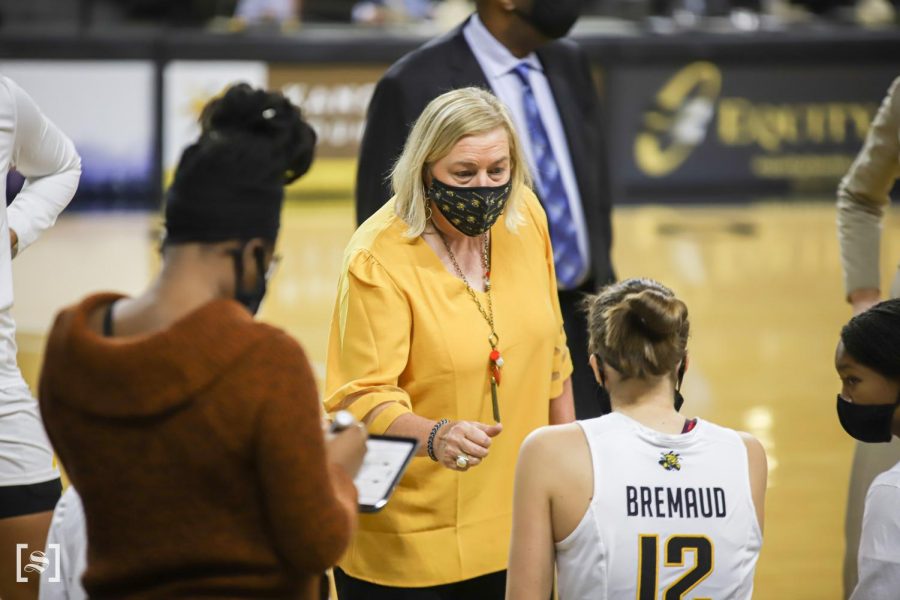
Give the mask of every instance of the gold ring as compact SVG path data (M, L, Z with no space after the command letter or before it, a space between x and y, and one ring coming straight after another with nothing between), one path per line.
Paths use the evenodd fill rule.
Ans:
M464 454L459 454L456 459L456 466L460 469L464 469L468 467L469 460L468 456Z

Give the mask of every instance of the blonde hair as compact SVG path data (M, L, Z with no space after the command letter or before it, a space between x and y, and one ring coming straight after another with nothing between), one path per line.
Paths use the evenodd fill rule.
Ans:
M530 180L517 136L507 109L493 94L480 88L469 87L446 92L429 103L415 123L391 174L392 187L395 198L395 214L409 226L406 233L407 237L416 237L422 234L427 223L427 196L424 181L426 170L437 161L449 154L454 146L464 137L485 134L502 127L507 133L509 149L511 193L504 211L506 227L512 232L525 222L522 212L524 188L530 187Z
M651 279L630 279L606 286L598 295L586 297L585 304L589 333L589 351L621 373L626 378L672 374L685 357L690 328L687 307L670 289Z

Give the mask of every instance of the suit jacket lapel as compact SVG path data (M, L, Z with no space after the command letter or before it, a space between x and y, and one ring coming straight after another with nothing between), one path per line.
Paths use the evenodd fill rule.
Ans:
M541 62L555 101L566 137L569 150L579 187L583 194L587 188L582 166L586 151L583 145L583 137L580 130L586 125L581 122L582 111L578 104L578 95L568 79L560 74L564 71L556 66L556 58L551 47L546 47L537 51L538 58Z
M468 18L464 23L457 27L449 41L451 52L449 58L452 72L451 89L473 86L479 87L491 91L491 87L463 34L463 29L468 22Z

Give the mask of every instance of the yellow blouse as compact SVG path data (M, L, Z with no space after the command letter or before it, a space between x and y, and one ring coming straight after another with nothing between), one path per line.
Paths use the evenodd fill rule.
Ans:
M415 457L390 501L380 513L360 516L359 529L340 567L353 577L383 585L413 588L451 583L506 569L511 523L514 469L520 445L529 432L548 423L549 400L560 395L572 369L557 298L556 282L546 216L532 192L527 191L523 211L526 221L514 234L507 229L502 216L492 229L491 276L495 326L504 363L498 401L504 429L493 441L488 458L480 465L465 472L451 471L425 456ZM392 199L356 231L346 250L330 334L324 401L328 412L347 409L360 419L381 403L392 403L370 424L369 432L381 435L397 417L410 411L428 419L468 420L493 423L489 376L490 330L460 279L448 272L434 251L422 238L405 238L406 223L395 216ZM485 308L487 294L476 292Z

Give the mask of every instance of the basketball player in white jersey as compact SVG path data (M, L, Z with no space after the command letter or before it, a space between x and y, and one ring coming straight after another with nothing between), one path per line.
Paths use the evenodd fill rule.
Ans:
M556 566L560 600L671 600L701 598L744 600L752 597L754 569L762 541L763 511L767 472L765 451L755 438L700 419L686 419L678 413L682 399L678 391L687 364L688 310L667 288L652 280L632 279L611 285L587 300L591 364L604 393L610 394L612 414L571 424L542 428L532 433L521 448L516 475L513 526L506 598L517 600L550 598Z
M887 443L900 436L900 299L891 299L877 304L854 317L842 330L835 356L835 366L843 385L837 400L837 410L840 423L849 435L866 444ZM858 581L849 600L896 600L900 595L900 461L874 478L866 494L857 560Z

